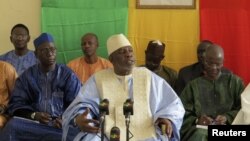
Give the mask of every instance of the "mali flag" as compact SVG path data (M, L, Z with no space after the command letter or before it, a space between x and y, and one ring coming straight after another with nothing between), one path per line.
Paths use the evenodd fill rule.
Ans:
M97 34L99 38L99 42L98 55L107 58L106 40L111 35L121 33L127 35L133 46L137 61L137 65L144 64L145 56L145 50L148 42L154 39L158 39L166 43L165 58L161 63L173 68L178 71L182 67L193 63L197 61L196 50L199 41L204 39L212 41L222 46L225 52L225 59L224 66L228 68L241 77L246 83L250 82L250 57L250 45L249 41L250 37L250 28L249 16L250 12L249 8L250 0L195 0L196 9L136 9L136 0L46 0L42 0L42 31L51 33L55 38L56 45L58 49L57 61L61 63L66 63L71 60L82 55L80 39L82 35L88 32L92 32Z

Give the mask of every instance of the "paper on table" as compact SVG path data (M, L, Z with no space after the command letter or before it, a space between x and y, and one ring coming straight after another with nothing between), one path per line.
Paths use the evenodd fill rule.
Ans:
M208 129L208 126L204 125L196 125L196 128L207 129Z

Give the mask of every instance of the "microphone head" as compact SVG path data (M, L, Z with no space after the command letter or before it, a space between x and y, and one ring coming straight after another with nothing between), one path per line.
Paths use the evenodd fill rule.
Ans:
M129 115L127 114L133 115L133 104L134 102L130 99L128 99L124 102L123 107L123 114L125 115Z
M99 107L99 112L102 113L106 113L104 114L109 115L109 100L108 99L104 99L100 102Z
M114 126L115 127L112 127L110 134L110 141L120 141L120 129L118 127Z

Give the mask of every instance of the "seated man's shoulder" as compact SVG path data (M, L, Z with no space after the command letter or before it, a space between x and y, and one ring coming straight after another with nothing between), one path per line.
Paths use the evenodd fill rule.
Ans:
M108 59L98 56L98 58L102 61L110 61Z
M15 52L13 51L15 50L10 50L12 51L9 51L1 55L0 56L0 60L6 61L10 59L8 58L12 58L13 60L13 56Z
M202 67L200 63L196 62L198 63L196 63L182 67L179 72L179 73L183 72L183 73L192 71L198 68L201 68Z
M221 70L222 73L226 73L233 74L233 72L229 69L225 67L224 66Z
M34 56L35 56L35 52L32 50L28 50L28 53L27 54Z
M236 74L230 73L221 73L221 76L225 78L226 79L234 80L238 81L242 81L242 78Z
M65 64L56 64L57 69L63 70L69 72L74 72Z
M104 68L110 68L114 66L112 64L108 59L104 58L98 56L98 59L101 64Z
M166 71L172 73L177 74L177 71L172 68L171 68L167 66L163 65L162 67L164 71Z
M34 51L33 50L29 50L27 54L26 53L26 57L30 58L31 59L35 59L36 60L37 59Z
M67 63L67 65L78 64L80 63L83 58L83 56L79 57L78 57L71 60Z

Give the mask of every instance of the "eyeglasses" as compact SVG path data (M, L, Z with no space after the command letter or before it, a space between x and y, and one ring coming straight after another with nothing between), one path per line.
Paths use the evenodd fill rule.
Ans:
M212 67L221 68L223 65L223 63L217 63L211 62L207 60L204 60L205 65L209 66L207 67Z
M56 48L55 47L52 47L48 48L41 48L40 50L42 54L46 54L50 53L55 54L56 52Z
M22 39L26 40L28 37L28 35L26 34L20 34L16 35L18 34L14 34L10 36L14 39Z

